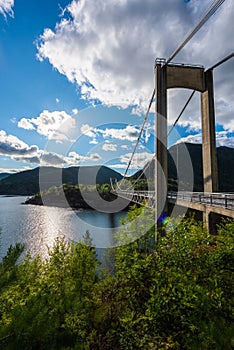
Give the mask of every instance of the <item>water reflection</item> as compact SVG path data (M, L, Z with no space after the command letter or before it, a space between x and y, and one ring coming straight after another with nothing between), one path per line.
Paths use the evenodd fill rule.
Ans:
M33 256L38 253L43 256L47 255L48 247L52 247L56 238L65 236L67 240L77 241L83 238L87 230L89 231L93 241L94 246L98 248L105 248L111 246L113 242L112 238L116 227L118 228L120 220L125 214L121 213L110 214L106 213L101 213L93 211L75 211L68 209L30 205L20 205L25 201L25 197L6 197L0 196L0 226L2 231L0 239L0 256L2 257L6 252L9 246L18 242L25 244L26 250L30 250Z

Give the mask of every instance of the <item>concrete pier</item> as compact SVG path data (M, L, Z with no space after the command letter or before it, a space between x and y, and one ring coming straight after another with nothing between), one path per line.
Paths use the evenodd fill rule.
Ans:
M163 212L167 212L167 197L168 175L168 166L167 143L167 84L166 79L167 67L160 64L157 64L155 68L156 78L156 124L155 122L156 130L156 143L155 147L156 151L155 168L155 209L156 223L160 216Z
M201 93L202 127L202 146L203 168L204 192L218 192L218 181L217 158L216 146L215 121L215 109L214 104L213 81L213 74L212 70L208 70L205 74L205 91Z
M166 211L168 206L167 199L168 169L167 138L167 89L172 88L181 88L192 89L201 93L201 108L202 130L203 154L203 170L204 192L210 193L218 191L218 181L217 162L215 132L215 113L214 104L213 81L213 74L212 70L205 71L203 67L180 64L166 64L164 59L157 59L155 66L155 76L156 108L155 112L156 138L155 189L156 221L162 213ZM207 222L207 212L204 216L204 222Z

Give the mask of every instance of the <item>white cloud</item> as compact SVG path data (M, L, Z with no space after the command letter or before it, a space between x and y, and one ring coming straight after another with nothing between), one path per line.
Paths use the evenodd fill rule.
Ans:
M78 113L78 109L77 108L73 108L75 109L72 109L72 113L75 115L79 114Z
M122 150L123 149L126 149L127 151L128 147L127 145L121 145Z
M79 85L84 98L91 100L96 99L107 105L134 106L134 111L138 113L147 106L154 84L153 64L156 57L163 57L168 58L184 37L192 28L210 4L210 0L184 2L172 0L150 0L146 1L138 0L127 1L125 0L99 1L97 7L97 2L93 0L73 0L66 10L69 15L69 21L63 17L54 30L46 28L38 43L38 56L40 60L48 59L52 66L71 81ZM233 0L226 0L219 10L186 46L176 58L176 62L199 64L209 67L226 55L233 51L233 15L234 11ZM217 122L227 128L232 128L234 123L233 112L222 109L221 99L225 100L226 106L231 106L233 102L232 93L234 89L233 68L233 60L215 70L215 91L217 99L216 108L221 112L217 114ZM198 105L194 104L190 111L180 120L186 125L198 128L197 115ZM173 115L183 101L182 97L172 102L169 113Z
M21 169L19 170L20 169L10 168L0 168L0 173L6 173L13 174L19 171L21 171Z
M117 149L117 145L115 144L105 143L102 147L103 150L106 151L116 151Z
M14 0L0 0L0 12L6 19L6 15L11 15L9 16L13 17L14 13L13 14Z
M63 155L55 152L47 152L49 151L39 149L36 145L29 146L21 140L15 136L11 135L7 135L4 130L0 130L0 155L9 157L13 160L20 162L25 162L30 164L53 165L57 166L66 165L78 165L82 163L89 162L87 163L101 161L101 156L97 153L93 153L86 155L80 155L75 152L71 152L67 155Z
M216 145L217 147L224 146L234 148L234 135L226 131L218 131L220 132L216 132ZM201 133L197 133L199 134L192 135L182 138L181 139L176 142L178 143L190 143L201 144L202 142L202 135Z
M131 142L136 140L138 136L140 130L136 127L131 125L127 125L126 127L122 129L114 128L109 128L101 129L95 128L87 124L83 124L81 127L81 132L85 135L96 140L97 135L102 135L105 139L109 138L111 139L126 140Z
M59 98L56 98L56 103L59 103L60 102Z
M33 118L29 119L23 118L18 122L18 127L28 130L36 130L40 134L46 137L50 140L55 140L60 142L64 140L70 140L69 136L69 132L75 127L75 119L73 118L64 111L57 111L49 112L48 110L44 110L37 118Z
M146 164L148 162L152 160L153 156L153 154L148 152L138 152L140 153L135 153L134 157L131 163L130 169L134 169L143 168ZM128 154L121 155L120 158L120 162L126 166L128 164L131 157L132 153L126 153Z
M108 138L109 137L115 139L131 141L135 141L138 136L139 132L139 129L134 126L130 125L127 126L127 127L123 129L111 128L107 128L104 130L99 131L102 133L104 138Z
M30 146L25 143L21 140L15 136L11 135L7 135L5 131L4 130L0 130L0 155L19 156L33 155L38 152L38 148L36 145Z
M31 121L25 118L22 118L18 123L18 127L21 128L25 129L26 130L35 130L35 128L31 122Z
M91 138L95 138L97 133L96 129L87 124L83 124L80 129L82 134L83 134Z
M43 150L39 150L37 154L31 156L25 155L27 156L12 156L12 159L16 161L25 162L31 164L37 164L49 166L57 166L72 165L77 166L86 162L90 163L99 161L101 159L100 155L96 153L85 156L80 155L75 152L70 152L68 156L66 156L59 154L55 152L48 152Z
M90 144L94 144L94 145L98 144L97 140L95 139L92 140L88 143Z
M84 156L80 155L73 151L69 153L68 157L65 158L68 164L76 164L82 162L93 161L95 162L101 160L101 156L97 153L94 153L87 156Z

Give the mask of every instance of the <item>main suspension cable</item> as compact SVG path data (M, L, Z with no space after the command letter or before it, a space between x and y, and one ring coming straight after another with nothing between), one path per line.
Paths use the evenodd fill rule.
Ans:
M169 131L167 136L169 137L169 136L178 122L184 112L194 95L196 91L195 89L191 94L187 101L186 102L184 106L179 115L173 124L170 130ZM234 58L234 52L232 52L232 53L225 57L221 60L215 64L211 67L206 70L212 70L216 68L226 62L232 58Z
M177 48L171 55L166 62L166 64L167 64L173 60L178 54L182 49L192 38L201 28L215 13L218 9L225 1L226 0L215 0L211 5L206 12L199 21L198 23L192 30L185 38L182 42Z
M215 13L219 8L226 0L214 0L212 4L201 18L197 24L185 38L182 42L177 48L171 55L168 59L165 64L170 63L178 54L183 48L192 38L202 27ZM154 88L152 95L147 112L140 130L135 146L128 164L126 168L125 172L121 181L125 178L128 171L130 167L137 148L139 142L146 122L152 105L155 93L155 89ZM184 107L171 128L168 133L168 137L169 136L182 115L193 97L196 91L194 90L189 97ZM234 52L233 52L222 60L217 63L209 69L213 69L217 67L225 62L234 56ZM139 179L149 166L149 165L156 155L154 155L151 161L146 164L143 169L142 172L135 182Z

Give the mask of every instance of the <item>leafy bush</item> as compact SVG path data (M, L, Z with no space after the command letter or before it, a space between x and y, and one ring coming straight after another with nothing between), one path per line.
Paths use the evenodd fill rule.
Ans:
M234 257L233 244L234 220L221 227L218 236L212 236L204 230L201 223L197 223L193 218L182 221L169 231L166 236L159 237L157 243L153 244L154 232L153 227L144 237L139 237L137 232L142 228L134 217L139 215L142 210L145 220L153 220L143 208L138 208L128 214L127 219L129 224L118 236L121 244L129 240L129 231L131 237L134 232L139 238L126 245L122 245L116 248L112 254L115 260L115 274L104 281L99 286L99 306L96 311L95 318L96 335L101 346L95 346L94 340L91 349L206 349L225 350L232 349L234 345L234 331L233 318L234 302L232 289L233 285L233 267Z
M57 349L74 346L78 349L83 349L87 335L92 331L92 316L95 300L93 297L93 287L96 281L96 275L97 259L96 261L94 250L85 244L79 243L73 245L62 240L57 240L54 247L49 253L49 258L44 261L39 257L33 259L28 255L26 259L20 264L17 270L17 283L10 285L8 289L0 295L1 314L0 327L1 349Z
M234 220L229 220L221 225L217 236L210 235L203 227L192 218L175 223L171 222L169 232L164 236L159 236L156 244L154 238L154 229L152 222L154 213L144 208L134 208L128 213L125 224L116 237L119 246L110 250L108 256L113 267L110 273L100 274L94 249L83 243L71 244L59 239L50 251L48 259L44 260L38 257L33 259L28 255L20 264L15 265L17 254L9 253L7 258L0 264L1 280L3 275L4 286L0 290L0 349L49 349L120 350L124 349L163 350L169 349L230 350L234 348L234 305L233 290L234 234ZM9 279L3 273L3 263L6 271L10 271L8 267L14 272Z

